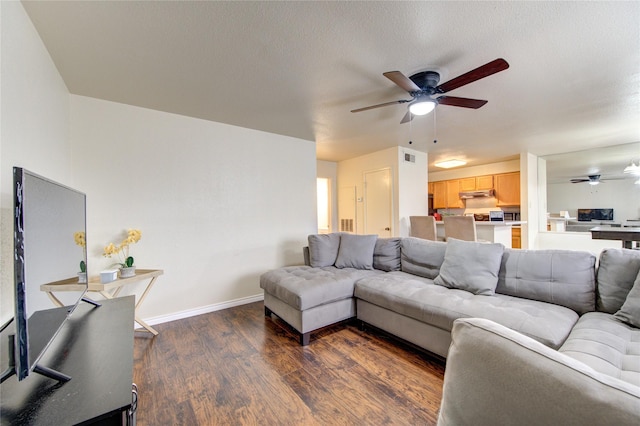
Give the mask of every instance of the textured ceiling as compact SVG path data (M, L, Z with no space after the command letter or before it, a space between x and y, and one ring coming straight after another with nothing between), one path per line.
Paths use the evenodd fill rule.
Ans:
M24 5L71 93L195 117L316 141L318 159L338 161L400 144L429 153L430 170L434 161L451 158L467 159L470 166L511 158L524 151L545 155L640 141L640 2L239 2L23 1ZM411 124L398 124L407 110L403 104L352 114L350 109L409 97L381 74L386 71L399 70L408 75L427 69L440 71L441 83L501 56L509 62L510 69L452 91L450 95L489 100L487 105L477 110L440 105L433 114L415 119Z

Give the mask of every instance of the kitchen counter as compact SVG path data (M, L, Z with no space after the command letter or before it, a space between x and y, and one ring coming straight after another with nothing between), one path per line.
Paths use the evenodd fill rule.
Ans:
M507 221L501 222L479 221L475 221L478 240L501 243L508 248L512 248L512 227L526 224L526 221ZM439 239L444 239L445 235L443 221L436 221L437 235Z

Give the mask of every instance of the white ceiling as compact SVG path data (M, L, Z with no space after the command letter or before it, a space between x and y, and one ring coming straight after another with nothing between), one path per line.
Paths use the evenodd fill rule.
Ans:
M179 114L316 141L318 159L338 161L400 144L429 153L430 171L434 161L453 158L466 159L471 166L511 158L525 150L540 156L640 141L640 2L288 2L22 1L71 93ZM501 56L509 62L511 68L448 93L453 96L487 99L489 104L477 110L440 105L433 114L415 119L411 124L398 124L407 110L403 104L352 114L350 109L410 97L381 74L396 69L408 75L427 69L440 71L442 83Z

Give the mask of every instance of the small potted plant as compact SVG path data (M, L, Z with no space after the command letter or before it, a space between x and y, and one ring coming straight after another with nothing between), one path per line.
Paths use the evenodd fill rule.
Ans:
M86 263L83 259L79 264L80 268L80 272L78 272L78 283L87 283L87 278ZM83 256L86 245L85 233L81 231L74 233L74 237L75 243L83 249Z
M103 256L110 258L115 255L118 255L121 261L114 264L111 266L120 265L120 277L125 278L135 276L135 271L134 258L129 253L129 246L138 242L141 238L141 231L137 229L128 229L126 238L117 247L115 244L111 243L104 247Z

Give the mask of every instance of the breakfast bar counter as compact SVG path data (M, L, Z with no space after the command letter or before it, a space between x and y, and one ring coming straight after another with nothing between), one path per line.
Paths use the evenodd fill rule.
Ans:
M519 226L528 223L525 221L507 221L501 222L479 221L475 221L476 227L477 237L479 241L484 241L502 243L505 247L510 248L512 247L512 228L515 226ZM445 235L443 221L436 221L437 235L439 239L444 239Z

